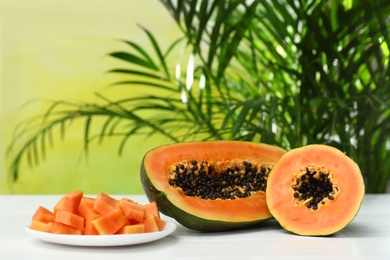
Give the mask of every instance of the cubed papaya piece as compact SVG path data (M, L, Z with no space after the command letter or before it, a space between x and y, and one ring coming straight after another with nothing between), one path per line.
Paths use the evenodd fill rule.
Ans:
M86 235L97 235L99 234L95 228L92 223L92 220L99 218L101 215L97 213L93 213L89 215L88 215L86 219L85 220L85 226L83 234Z
M55 216L53 212L42 206L39 206L35 212L32 218L32 220L34 220L46 223L50 222L54 222L54 218Z
M152 201L154 202L149 203L145 205L145 214L144 218L146 218L150 215L154 215L158 217L160 217L159 211L157 206L156 202Z
M122 212L120 208L118 208L106 214L105 214L98 218L91 221L92 224L100 235L106 235L115 234L119 229L128 224L128 221L126 217Z
M44 222L36 220L33 219L30 224L29 227L31 229L39 231L45 231L46 226L48 223L49 222Z
M120 202L120 207L123 213L126 217L131 223L137 223L142 222L144 218L145 212L146 207L144 205L138 204L134 202L129 200L121 199Z
M65 225L65 224L53 222L48 222L45 228L45 232L53 233L58 234L65 234L80 235L82 234L81 230L70 226Z
M154 215L153 214L156 223L158 227L159 231L161 231L165 228L166 224L166 222L162 219Z
M127 225L123 226L121 229L120 228L116 234L131 234L144 233L144 224L136 224L134 225Z
M53 209L54 213L54 214L58 211L63 210L63 207L64 197L61 197L61 198L55 205Z
M68 211L62 210L58 211L57 210L55 217L55 221L56 223L60 223L73 227L77 229L83 230L84 226L84 218L74 213Z
M98 213L93 209L94 202L94 198L87 197L83 197L80 202L79 205L78 211L80 215L86 219L89 215Z
M83 192L81 191L73 191L68 193L64 196L63 203L63 209L64 211L68 211L73 213L78 214L78 212L79 204L83 196Z
M96 198L95 197L93 208L96 212L102 215L106 214L119 208L119 200L116 199L102 192L101 193L100 192Z
M155 220L155 216L154 215L150 215L144 219L142 223L144 224L144 231L145 233L154 232L158 232L159 230L158 226Z

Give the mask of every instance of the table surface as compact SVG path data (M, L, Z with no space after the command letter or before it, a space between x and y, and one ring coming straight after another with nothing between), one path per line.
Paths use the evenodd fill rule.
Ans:
M189 230L179 224L174 220L165 216L161 217L177 224L177 228L174 233L160 240L144 244L112 247L92 247L72 246L56 244L39 240L30 236L26 233L25 228L30 222L31 218L37 207L41 205L51 209L61 196L53 195L0 195L0 259L39 259L43 257L49 259L136 259L149 259L153 258L158 259L347 259L390 259L390 193L382 195L366 195L361 208L355 219L345 228L339 232L329 237L307 237L294 235L283 230L275 220L271 219L251 229L212 233L206 233ZM112 195L118 198L129 197L140 203L148 203L146 197L142 195Z

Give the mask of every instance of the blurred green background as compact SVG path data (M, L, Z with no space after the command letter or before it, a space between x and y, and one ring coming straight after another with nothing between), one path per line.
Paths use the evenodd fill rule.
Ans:
M70 190L79 189L89 193L96 193L103 191L110 193L143 193L139 180L139 169L143 154L149 149L167 140L158 136L135 138L121 157L116 156L118 143L114 138L105 140L104 144L91 147L88 159L83 152L82 135L82 125L77 121L69 128L63 141L56 141L44 163L31 168L25 162L21 166L18 182L12 182L8 173L9 162L5 160L6 147L9 143L14 129L23 119L43 113L48 106L42 99L63 99L92 101L96 99L94 91L115 93L120 96L123 89L110 89L106 86L112 81L114 76L105 74L115 62L105 54L124 47L120 40L128 38L136 39L140 44L146 44L147 38L137 25L141 24L160 34L160 38L166 38L168 42L177 35L178 30L168 13L164 11L159 1L153 0L134 1L122 0L112 0L108 1L96 0L71 1L35 0L0 0L0 47L1 51L0 112L0 193L64 193ZM137 88L131 91L137 94Z

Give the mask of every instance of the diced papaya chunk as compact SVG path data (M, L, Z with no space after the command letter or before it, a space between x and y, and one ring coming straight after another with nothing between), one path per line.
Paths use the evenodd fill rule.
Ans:
M144 231L145 233L154 232L158 232L159 230L158 226L155 220L155 216L153 215L149 215L147 218L146 217L142 223L144 224Z
M127 225L123 226L121 229L120 228L116 234L131 234L144 233L144 224L136 224L134 225Z
M57 223L61 223L75 228L81 230L83 230L84 226L84 218L74 213L68 211L62 210L57 212L55 216L55 222Z
M161 231L165 228L166 224L166 222L160 218L154 215L153 214L156 223L158 227L159 231Z
M63 207L64 197L61 197L61 198L55 205L53 209L54 209L54 215L57 211L62 210L63 210Z
M54 222L54 213L46 208L40 205L34 214L32 218L32 220L34 220L46 223L50 222Z
M159 211L157 206L156 201L155 203L154 201L150 203L145 205L145 214L144 218L146 218L150 215L154 215L158 217L160 217Z
M83 192L79 191L74 191L67 193L63 198L63 209L64 211L68 211L77 214L78 212L79 204L83 196Z
M120 201L120 207L123 213L126 217L131 223L137 223L142 222L144 218L145 212L146 207L144 205L138 204L128 200L122 199Z
M93 213L89 215L88 215L86 219L85 220L85 226L83 234L86 235L99 235L99 234L95 228L92 223L92 220L99 218L101 215L97 213Z
M117 208L117 209L105 214L98 218L91 221L91 222L97 231L100 235L108 235L116 233L117 231L125 225L128 224L128 220L122 212L120 208Z
M32 219L34 220L31 221L31 225L30 223L29 228L34 230L41 231L45 231L46 226L48 223L49 222L44 222Z
M65 234L80 235L82 234L81 230L66 225L61 223L51 222L49 222L46 226L44 231L46 232L58 234Z
M101 193L100 192L96 198L95 197L93 208L96 212L102 215L106 214L110 212L119 208L119 200L116 199L102 192Z
M98 213L93 209L94 202L94 198L87 197L83 197L80 202L78 210L80 215L86 219L89 215Z

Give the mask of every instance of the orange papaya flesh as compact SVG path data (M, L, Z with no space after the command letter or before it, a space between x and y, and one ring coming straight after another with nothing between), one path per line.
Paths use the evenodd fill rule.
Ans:
M78 212L78 210L79 204L83 196L83 192L81 191L74 191L67 193L63 198L62 211L71 212L77 214Z
M133 223L138 223L143 221L145 214L146 210L146 206L138 204L122 199L120 201L120 207L122 211L126 217L128 219Z
M159 217L155 215L153 215L154 219L155 222L157 226L159 231L161 231L165 228L166 224L166 222L162 219Z
M54 215L57 211L62 210L63 210L64 195L55 205L53 209L54 213Z
M144 231L145 233L154 232L158 232L159 230L159 228L155 220L155 216L154 215L150 215L144 219L142 223L144 226Z
M55 222L64 224L80 230L83 231L84 225L84 218L72 212L63 210L59 210L61 211L57 211L55 215Z
M92 224L96 230L99 234L100 235L109 235L114 234L121 228L127 224L128 224L128 220L127 219L123 213L120 208L118 208L91 221Z
M98 218L102 216L101 215L96 213L92 213L86 217L85 220L85 225L83 234L86 235L99 235L99 234L95 228L92 223L93 220Z
M79 215L86 219L89 216L97 213L93 208L94 202L94 198L87 197L83 197L80 201L78 208Z
M130 234L145 233L144 224L139 223L139 224L130 225L126 225L124 226L120 229L118 231L116 234Z
M160 212L172 217L184 226L191 229L207 231L217 231L241 228L261 222L272 217L266 204L265 192L267 177L274 164L286 151L282 148L270 145L235 141L208 141L206 142L187 142L161 146L151 150L145 154L141 167L141 180L146 194L150 201L155 201ZM211 192L209 186L214 186Z
M325 236L333 234L347 226L354 218L358 212L364 196L364 184L362 175L357 164L346 155L337 149L326 145L309 145L304 147L293 149L282 156L274 166L268 178L266 193L267 204L272 215L285 229L299 235L314 236Z
M81 235L82 233L83 232L79 229L65 225L65 224L53 222L48 222L45 228L45 232L53 233L58 234L64 234Z
M101 193L100 192L96 198L95 197L93 208L96 212L103 215L117 209L119 206L119 201L116 199L102 192Z
M153 215L157 217L160 217L159 211L157 205L158 204L154 201L150 203L145 205L145 211L144 218L146 218L150 215Z
M42 232L46 230L46 227L49 222L43 222L38 220L32 219L31 224L30 222L29 228L34 230L41 231L42 231Z
M34 214L32 218L32 220L34 220L39 221L44 223L53 222L55 217L54 213L46 208L40 205Z

